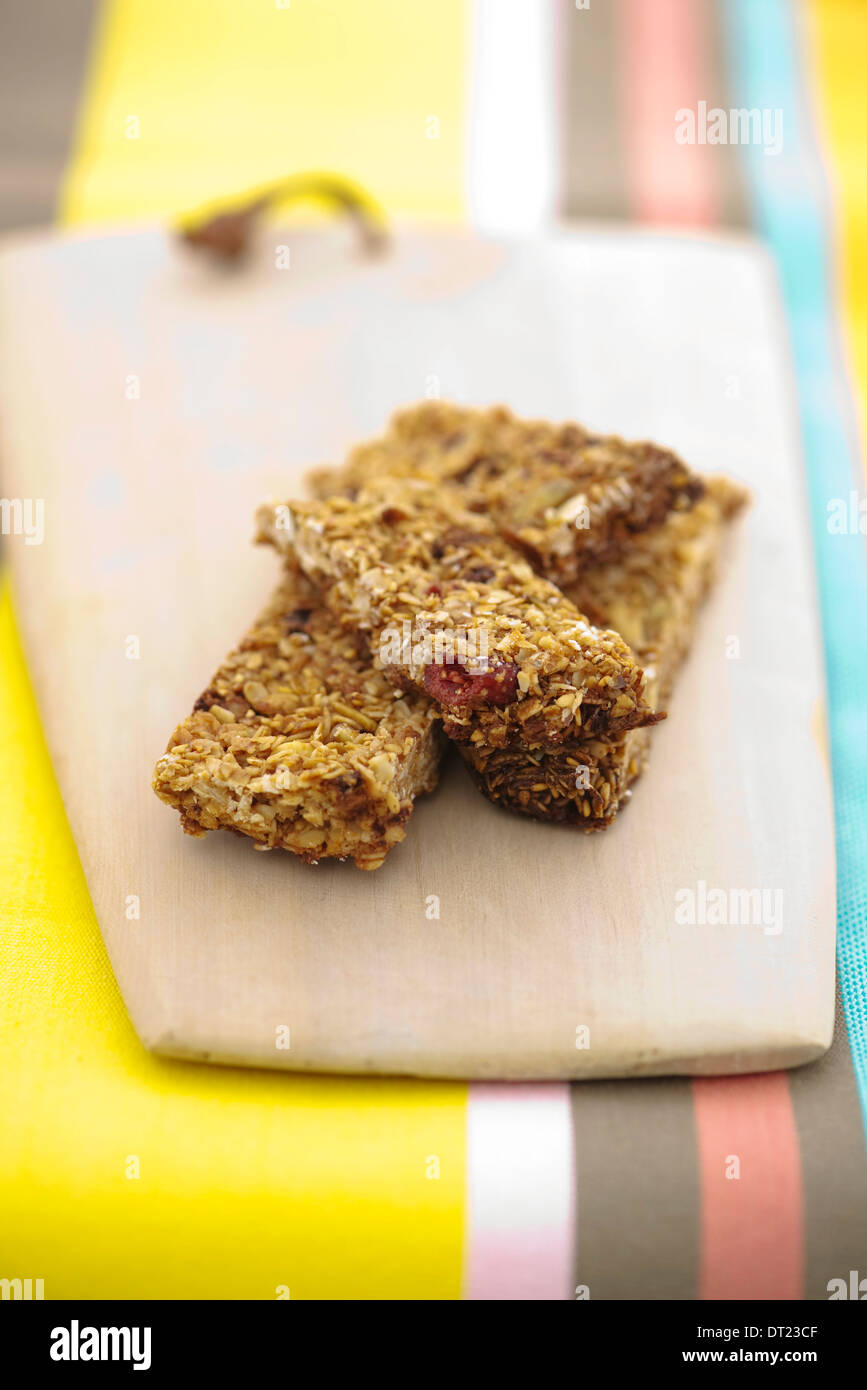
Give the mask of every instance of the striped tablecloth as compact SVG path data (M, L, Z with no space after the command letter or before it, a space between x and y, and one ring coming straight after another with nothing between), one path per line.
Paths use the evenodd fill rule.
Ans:
M336 167L367 184L393 213L528 230L557 215L752 229L769 243L779 265L796 365L827 656L839 865L839 1022L833 1050L821 1062L794 1072L739 1078L503 1087L295 1078L162 1062L142 1052L130 1028L107 961L37 721L8 596L0 608L0 859L3 986L0 1013L1 1188L0 1276L44 1278L46 1297L188 1297L827 1298L829 1280L867 1274L867 561L864 535L828 529L828 500L864 497L857 410L867 396L867 118L861 66L867 47L867 8L856 0L550 0L442 0L435 7L398 0L112 0L99 12L85 0L62 8L37 0L6 17L4 103L15 121L15 153L0 154L7 221L45 215L64 166L59 217L69 225L174 213L203 198L301 167ZM702 141L722 119L741 109L759 113L750 143Z

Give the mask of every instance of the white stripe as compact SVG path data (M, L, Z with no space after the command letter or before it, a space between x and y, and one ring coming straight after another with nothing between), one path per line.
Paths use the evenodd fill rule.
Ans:
M575 1239L575 1184L570 1086L556 1083L520 1084L476 1084L469 1087L467 1150L467 1249L465 1265L465 1297L471 1300L564 1300L572 1297Z
M547 0L474 0L471 10L472 19L469 108L467 198L471 221L478 230L491 234L532 233L551 221L555 215L559 178L556 39L558 6Z

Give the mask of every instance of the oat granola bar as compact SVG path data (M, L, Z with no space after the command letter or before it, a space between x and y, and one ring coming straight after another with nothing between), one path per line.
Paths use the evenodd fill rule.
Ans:
M626 638L646 668L649 698L667 703L678 667L689 648L700 604L714 578L726 523L746 502L746 491L723 477L708 479L706 495L690 512L673 514L662 526L637 538L631 549L617 560L588 570L572 595L597 621L610 623ZM587 829L601 829L612 822L646 763L651 737L649 730L641 727L614 739L575 739L553 750L501 749L462 747L461 752L478 786L491 800L511 810L545 820L573 822Z
M660 524L672 510L687 510L702 495L703 483L673 452L648 442L629 443L616 436L601 436L572 423L559 425L518 419L502 406L486 410L466 409L441 401L428 401L395 415L385 436L354 448L344 467L315 470L308 478L317 497L343 494L351 498L386 478L416 478L456 491L463 506L488 514L503 537L521 548L539 572L561 585L571 583L584 565L605 561L629 546L636 536Z
M376 869L403 836L414 798L436 785L442 740L430 700L411 694L401 695L373 666L350 632L341 629L302 574L287 571L280 588L238 647L226 659L188 717L177 728L155 770L154 788L160 798L180 811L183 830L196 837L221 827L249 836L262 848L284 847L309 863L325 858L351 858L360 869Z
M287 556L295 556L335 614L365 634L377 665L401 688L427 694L438 704L446 733L455 740L498 748L515 743L538 748L581 735L613 735L657 720L644 695L644 674L619 634L594 627L554 585L536 575L528 563L497 535L490 520L457 507L438 489L405 481L367 490L354 501L339 496L320 502L265 505L259 512L259 535Z

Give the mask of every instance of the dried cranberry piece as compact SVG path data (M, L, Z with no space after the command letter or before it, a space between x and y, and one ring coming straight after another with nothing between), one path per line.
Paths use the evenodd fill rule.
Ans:
M517 685L517 667L512 663L500 663L481 673L469 673L463 665L456 664L431 664L426 667L424 677L424 687L437 702L447 707L470 707L487 704L502 706L510 703L514 698Z

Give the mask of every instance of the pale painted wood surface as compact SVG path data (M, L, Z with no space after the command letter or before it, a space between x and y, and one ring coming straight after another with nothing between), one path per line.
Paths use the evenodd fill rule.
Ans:
M134 1024L146 1046L165 1053L296 1069L501 1078L728 1072L798 1065L828 1047L833 1017L834 875L829 786L820 740L822 683L795 411L775 286L763 252L745 243L675 239L631 232L581 232L533 247L500 248L456 236L404 236L382 262L358 263L343 231L269 235L254 267L226 277L194 262L157 231L19 244L0 256L1 495L45 499L45 543L8 539L18 614L49 745L106 943ZM417 807L404 845L373 875L338 864L310 868L227 835L190 840L150 789L151 766L223 654L243 631L276 579L276 558L249 545L253 507L266 494L291 494L307 464L338 459L350 443L378 430L393 407L434 391L470 403L506 402L520 412L572 419L676 446L699 469L729 471L755 488L757 505L733 535L726 568L632 804L611 831L595 838L511 818L487 804L452 763L438 792ZM710 888L783 890L783 930L770 935L759 925L677 925L676 894L702 881ZM291 245L291 269L275 269L274 244ZM127 920L125 904L140 898L140 920ZM290 1028L290 1049L276 1047L279 1028ZM139 639L140 659L127 659L128 638ZM440 919L425 915L435 894Z

